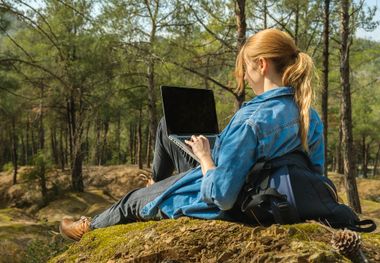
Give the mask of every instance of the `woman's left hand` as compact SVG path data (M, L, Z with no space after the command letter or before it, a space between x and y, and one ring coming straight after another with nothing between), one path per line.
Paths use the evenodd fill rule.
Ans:
M197 136L193 135L190 140L185 140L185 143L189 145L192 149L193 153L201 160L205 158L207 158L211 157L211 153L210 146L208 139L204 136L203 135Z

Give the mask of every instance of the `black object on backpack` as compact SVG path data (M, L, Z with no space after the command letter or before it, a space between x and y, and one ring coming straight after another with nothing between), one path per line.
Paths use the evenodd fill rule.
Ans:
M336 188L330 179L313 170L313 166L306 153L299 151L294 151L283 156L267 161L260 161L256 163L247 176L245 184L240 193L237 201L232 211L236 211L240 212L242 221L255 224L268 225L275 223L282 224L290 224L302 222L306 220L317 220L325 224L335 228L347 228L354 231L363 232L373 232L376 228L376 224L371 220L360 220L350 207L339 203Z

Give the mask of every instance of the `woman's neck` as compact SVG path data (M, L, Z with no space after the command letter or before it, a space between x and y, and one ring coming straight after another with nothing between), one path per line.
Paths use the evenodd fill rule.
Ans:
M264 80L263 91L265 92L269 90L277 88L283 86L282 79L278 78L274 78L268 79L270 78L265 78Z

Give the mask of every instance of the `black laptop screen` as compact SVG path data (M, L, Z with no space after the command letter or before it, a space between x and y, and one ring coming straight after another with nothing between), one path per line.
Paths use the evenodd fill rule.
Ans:
M163 101L164 113L166 120L167 127L169 136L171 134L181 135L184 134L218 134L218 127L213 92L210 90L189 88L185 88L162 86L161 89Z

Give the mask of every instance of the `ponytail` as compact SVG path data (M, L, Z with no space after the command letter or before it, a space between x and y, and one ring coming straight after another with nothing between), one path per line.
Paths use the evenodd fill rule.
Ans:
M296 56L295 63L290 65L285 69L282 79L283 85L293 87L295 90L295 101L298 106L299 110L300 132L301 142L305 150L308 151L308 134L310 123L310 110L311 104L313 97L313 91L311 86L311 82L313 74L314 66L313 62L309 55L305 53L297 51Z
M235 65L235 76L237 84L236 92L239 94L244 90L245 86L244 76L245 72L244 50L244 46L243 46L240 51L237 57Z

